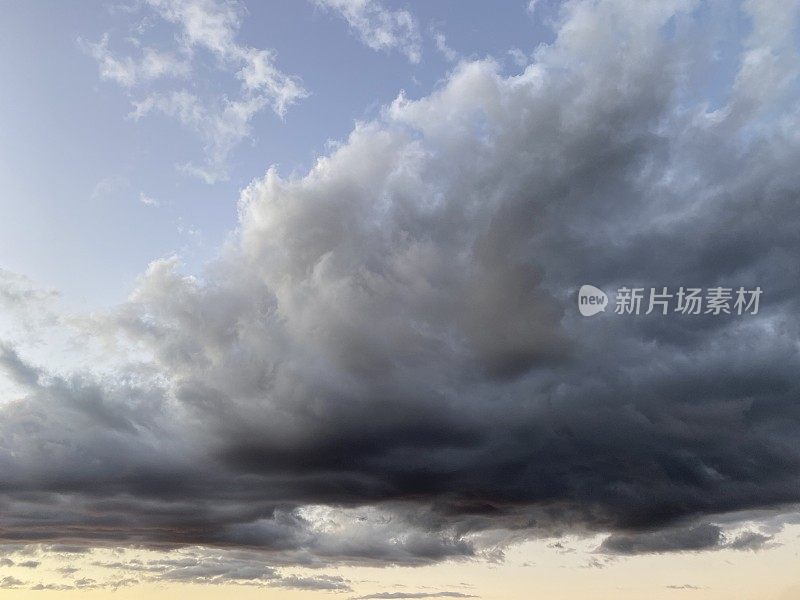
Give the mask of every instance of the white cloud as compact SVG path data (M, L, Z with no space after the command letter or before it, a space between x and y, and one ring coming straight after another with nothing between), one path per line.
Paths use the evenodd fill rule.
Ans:
M236 31L240 25L241 6L236 2L224 0L146 0L147 4L153 8L162 18L179 26L181 30L182 41L186 47L203 46L218 55L228 55L237 45L234 40Z
M517 66L524 67L528 65L531 59L521 50L517 48L515 48L508 51L509 55Z
M447 44L446 36L442 33L438 31L434 31L433 36L437 49L448 61L453 62L458 59L458 53Z
M242 80L244 88L252 92L264 92L271 101L272 107L278 115L283 116L289 106L298 100L307 97L308 93L297 79L287 76L274 67L273 54L268 51L251 48L241 49L239 55L243 65L237 76Z
M144 192L140 192L139 199L141 203L147 206L158 207L160 203L156 199L148 195Z
M205 165L184 164L180 166L181 170L199 177L211 184L224 177L227 159L231 152L250 132L250 121L268 103L265 97L257 95L231 100L225 98L219 99L216 105L205 104L196 96L186 91L181 91L164 94L152 94L139 101L134 102L134 109L129 116L135 119L139 119L153 112L158 112L175 119L202 139L207 161Z
M91 196L92 200L108 200L117 197L130 186L130 181L125 177L118 176L116 177L107 177L100 180L94 186Z
M99 42L93 43L80 40L81 44L98 63L101 78L115 82L124 87L131 88L138 84L164 77L184 77L190 73L190 64L185 58L173 53L162 52L150 47L142 48L140 57L136 59L130 56L117 57L109 49L109 34L104 34Z
M181 39L186 51L191 52L197 47L202 47L216 55L218 59L232 68L241 82L245 92L260 94L264 101L269 104L278 115L283 115L290 104L308 95L299 81L281 72L274 66L275 54L271 51L240 45L234 40L240 24L241 10L238 3L213 0L147 0L148 4L154 8L162 18L178 26L181 32Z
M227 162L232 151L251 134L251 122L254 116L269 106L281 118L291 105L308 95L299 79L284 73L275 66L275 52L239 44L236 40L243 10L237 2L230 0L146 0L146 4L157 16L178 28L177 48L172 52L163 52L144 45L138 58L113 55L109 49L109 38L106 33L97 44L81 42L98 63L101 77L127 88L141 90L145 94L134 100L131 115L137 119L157 111L175 120L202 138L205 157L204 164L183 164L181 169L211 183L227 178ZM238 80L238 96L232 98L223 89L202 96L181 88L157 91L142 87L153 80L184 77L191 71L198 47L215 55L217 68ZM136 45L141 45L139 38L132 38Z
M405 54L410 62L417 63L421 60L421 38L416 20L408 10L389 10L377 0L315 0L318 6L338 12L346 21L362 42L370 48L377 51L397 50Z

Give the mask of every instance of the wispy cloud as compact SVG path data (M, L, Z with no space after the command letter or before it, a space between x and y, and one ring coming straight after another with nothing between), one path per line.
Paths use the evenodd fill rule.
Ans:
M153 113L160 113L174 119L201 138L206 161L199 165L191 163L181 165L183 170L212 183L228 177L228 159L232 151L251 134L251 120L268 106L281 118L290 106L308 95L299 79L284 73L276 67L274 51L242 45L236 39L244 11L243 7L233 0L146 0L143 6L149 9L149 16L159 18L177 28L177 46L171 51L157 50L142 43L147 27L135 32L133 48L137 56L114 54L109 48L109 34L104 34L100 41L93 43L81 40L81 44L98 63L100 76L126 88L134 95L132 117L137 119ZM217 70L234 78L238 83L238 95L232 98L225 88L212 83L210 92L202 94L179 85L170 89L149 89L152 82L160 78L178 84L189 74L196 74L197 52L200 48L214 55Z
M452 62L456 61L458 58L458 53L448 45L445 34L435 29L431 31L437 49L440 53L447 61Z
M149 195L144 192L140 192L139 201L143 204L147 206L158 207L159 205L158 200Z
M188 57L166 52L162 52L150 47L141 48L139 57L125 56L116 56L109 50L109 34L105 33L98 42L94 43L80 40L81 45L97 61L101 78L115 82L127 88L132 88L137 85L159 78L184 77L190 73L190 64Z
M679 584L681 585L673 584L675 585L670 585L664 586L668 589L677 590L697 590L706 589L703 587L690 584Z
M374 50L381 51L397 50L405 54L411 63L417 63L421 60L422 52L421 37L416 19L408 10L389 10L378 0L314 0L318 6L335 11L344 18L352 30L365 45Z
M476 598L477 596L460 592L444 591L439 591L435 592L382 592L364 595L353 598L352 600L414 600L423 599L446 598L454 598L459 599Z

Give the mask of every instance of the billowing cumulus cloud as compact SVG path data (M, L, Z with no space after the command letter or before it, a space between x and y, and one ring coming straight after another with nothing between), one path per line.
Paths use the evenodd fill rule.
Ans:
M797 401L800 148L796 105L798 58L791 36L797 13L787 2L745 3L744 16L751 24L729 78L710 98L699 94L696 78L720 60L711 47L696 42L710 12L688 1L641 3L613 1L566 3L554 43L540 47L523 73L507 76L490 60L461 63L435 93L415 100L401 94L375 122L361 123L341 145L303 177L283 178L273 168L242 192L237 236L201 276L183 275L177 258L151 263L128 302L109 313L80 319L82 334L105 344L116 367L63 374L28 359L24 347L4 346L2 365L25 393L0 407L0 537L7 541L105 545L234 547L266 553L270 565L421 564L452 558L499 555L508 542L559 531L610 532L601 549L622 554L757 546L767 539L726 537L719 515L752 509L789 510L800 500L800 405ZM759 286L765 291L758 315L579 316L575 290L586 282L607 290L625 286ZM166 573L209 578L228 576L228 566L200 561Z

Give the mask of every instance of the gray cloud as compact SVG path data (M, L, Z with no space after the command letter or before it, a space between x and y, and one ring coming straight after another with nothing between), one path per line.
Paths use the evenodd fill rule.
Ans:
M459 592L442 591L438 592L384 592L355 597L354 600L371 600L394 599L409 599L432 598L475 598L476 596Z
M682 590L695 590L706 589L702 587L689 584L683 584L681 585L670 585L666 586L667 589Z
M100 582L90 578L80 578L71 584L63 583L38 583L27 588L33 591L60 591L81 590L110 589L115 591L120 588L138 584L138 580L131 578L118 578L110 581Z
M610 554L637 554L724 549L757 551L774 545L773 536L751 531L744 531L732 538L726 536L719 525L701 524L693 527L674 527L651 532L626 534L622 533L609 536L601 544L599 551Z
M772 544L773 537L771 536L756 532L750 531L745 531L728 543L727 547L736 550L745 550L756 551L768 547Z
M307 590L342 591L350 591L351 589L349 582L343 578L338 576L322 576L312 577L284 576L273 585L290 589Z
M212 550L199 548L189 553L183 553L155 559L145 560L137 558L128 560L108 561L93 561L92 567L124 573L141 580L154 581L191 582L216 585L232 584L278 587L292 589L329 591L351 591L350 582L342 577L334 575L319 575L305 576L283 573L266 562L264 554L259 552L235 550Z
M7 576L0 579L0 588L7 589L15 589L21 586L25 585L25 582L18 579L12 576Z
M11 543L230 547L261 552L270 566L213 564L151 565L164 579L268 578L280 565L415 564L501 553L504 542L565 530L611 533L601 550L625 554L723 548L727 538L711 516L746 510L791 510L799 501L798 321L800 146L795 135L798 59L788 33L797 19L782 3L746 5L754 31L743 41L738 72L711 106L693 78L717 64L694 40L706 27L704 12L683 9L685 4L608 2L566 4L555 42L539 49L524 73L506 77L492 60L463 63L435 93L415 101L400 95L379 121L359 125L342 145L303 177L284 179L271 169L242 193L238 235L201 277L185 276L174 258L156 261L144 273L128 302L108 314L84 319L84 332L116 352L117 369L64 374L27 360L25 349L6 346L4 363L29 387L25 398L0 404L0 538ZM574 307L576 287L588 282L610 290L620 286L760 285L765 292L759 315L735 316L580 317ZM774 56L767 70L753 65Z
M604 540L599 550L606 553L621 554L660 553L682 551L695 551L712 549L720 545L724 539L720 526L704 524L693 527L670 529L646 533L626 535L620 534L610 536Z

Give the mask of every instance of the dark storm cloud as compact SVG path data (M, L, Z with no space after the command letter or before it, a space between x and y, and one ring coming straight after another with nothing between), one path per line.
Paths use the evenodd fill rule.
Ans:
M709 17L688 3L609 2L567 3L556 41L537 50L536 61L518 76L503 76L491 60L461 64L436 93L415 101L400 96L377 122L358 125L348 140L303 178L283 179L272 169L242 194L238 235L201 279L183 276L172 258L152 263L126 305L83 323L84 333L121 353L115 372L64 374L26 362L24 351L4 345L3 365L28 392L0 408L0 539L78 545L210 546L265 551L272 565L419 564L502 551L502 541L569 530L612 532L601 549L625 554L759 545L755 537L729 542L711 516L754 509L788 509L800 501L798 367L800 142L795 107L800 63L790 35L797 16L788 3L756 3L746 6L753 29L743 41L738 71L711 106L686 69L714 70L716 62L693 43ZM575 291L586 282L611 291L619 286L761 286L765 293L758 316L578 316ZM204 562L158 567L161 577L201 580L271 574Z

